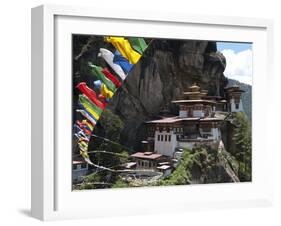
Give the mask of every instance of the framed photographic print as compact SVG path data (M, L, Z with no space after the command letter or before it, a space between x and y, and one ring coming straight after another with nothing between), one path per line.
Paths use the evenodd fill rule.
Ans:
M272 179L268 176L272 169L272 151L269 147L267 122L273 76L271 71L272 47L272 21L257 19L169 14L165 12L149 13L102 11L86 8L45 5L32 9L32 216L44 220L167 212L201 209L268 205L272 203Z

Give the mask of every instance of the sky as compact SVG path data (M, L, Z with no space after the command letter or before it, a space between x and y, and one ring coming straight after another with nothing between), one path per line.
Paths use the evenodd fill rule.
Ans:
M229 78L234 79L247 84L252 85L252 44L250 43L227 42L226 42L217 42L217 50L221 52L222 52L226 59L226 68L224 72L225 76Z

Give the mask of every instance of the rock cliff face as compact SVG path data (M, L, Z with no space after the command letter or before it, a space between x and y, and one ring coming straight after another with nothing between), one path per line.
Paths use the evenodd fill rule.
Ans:
M195 82L203 88L209 91L209 95L219 95L224 96L224 92L223 88L227 85L227 80L223 74L225 67L225 59L223 55L217 51L215 42L202 41L160 40L158 39L151 42L145 54L129 74L122 87L118 89L108 107L112 111L119 116L124 123L124 127L121 136L121 142L127 146L139 149L140 140L145 139L145 135L143 122L157 117L160 111L164 108L176 114L177 110L175 106L171 104L171 101L182 97L182 93Z

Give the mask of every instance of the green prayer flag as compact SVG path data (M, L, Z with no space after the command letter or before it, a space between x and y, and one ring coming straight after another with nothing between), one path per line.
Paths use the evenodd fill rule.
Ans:
M115 87L114 83L105 76L102 71L103 69L103 68L90 63L89 62L90 69L91 67L91 72L100 80L114 93L116 91L116 87Z
M135 50L142 55L147 47L147 45L144 39L143 38L139 38L131 37L129 38L128 39L128 40L133 48Z
M84 104L90 108L99 115L101 115L101 114L103 110L101 109L97 106L89 99L84 95L82 94L80 94L79 97L80 102L83 104Z

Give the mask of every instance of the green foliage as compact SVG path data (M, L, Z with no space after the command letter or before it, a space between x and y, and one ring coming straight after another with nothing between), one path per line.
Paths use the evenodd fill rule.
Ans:
M100 182L103 176L102 174L101 174L94 173L90 174L84 177L83 182L79 185L77 189L80 190L88 189L92 189L97 188L96 184L94 183L99 182Z
M94 184L83 183L83 184L80 185L80 186L75 189L77 190L84 190L95 189L96 188Z
M127 162L129 157L128 153L120 143L120 135L124 125L121 119L116 115L109 110L107 108L102 114L100 119L98 123L93 132L93 133L99 137L94 137L90 142L89 149L90 157L93 163L95 164L113 169L118 169L123 163ZM100 177L92 178L91 183L95 182L96 183L100 182L109 183L115 183L117 176L117 174L113 172L103 171L98 171L97 173ZM84 182L87 183L87 179L85 178Z
M92 161L97 164L108 167L116 167L126 161L128 157L128 153L127 152L122 145L119 144L120 136L122 130L124 125L120 118L110 111L111 110L106 109L103 113L99 121L99 126L101 127L104 134L101 134L101 136L109 140L102 140L98 138L93 140L92 142L99 141L99 145L95 146L95 150L99 150L121 154L127 157L122 157L119 155L114 155L103 153L97 153L91 156ZM94 134L96 134L99 132L94 130Z
M229 165L236 175L238 175L239 167L239 163L234 156L233 156L228 152L226 150L222 150L221 153L221 157L225 159Z
M251 162L252 150L251 126L246 116L243 112L238 112L233 114L234 119L233 123L237 126L234 130L234 134L233 139L235 142L235 151L234 155L237 160L239 164L238 176L241 181L250 181L251 179L251 170L252 166Z
M191 180L191 175L188 169L192 161L191 159L191 155L189 150L184 150L183 155L182 153L182 158L178 166L177 167L170 176L165 179L159 181L159 185L177 185L190 184Z
M99 120L99 124L102 128L104 133L103 136L113 141L115 141L119 142L121 132L124 126L124 124L122 120L115 114L110 111L111 110L106 109L102 114L100 119Z
M159 181L157 185L179 185L190 184L193 179L197 181L198 180L202 183L214 183L225 182L226 178L224 173L221 171L224 164L228 164L232 168L237 169L238 167L237 160L228 153L226 151L220 150L218 148L205 145L197 145L191 150L184 150L181 161L176 168L170 176L166 178Z
M114 184L110 187L113 188L124 188L129 186L128 183L124 182L120 177L118 177Z
M90 174L86 176L85 176L83 181L86 183L89 183L99 181L101 176L99 174L93 173L91 174Z
M185 149L183 152L182 157L179 164L170 176L164 179L159 181L158 185L180 185L189 184L191 183L192 175L192 169L194 165L199 166L200 169L204 163L207 159L208 154L206 149L202 147L197 147L199 148L195 148L192 150Z

